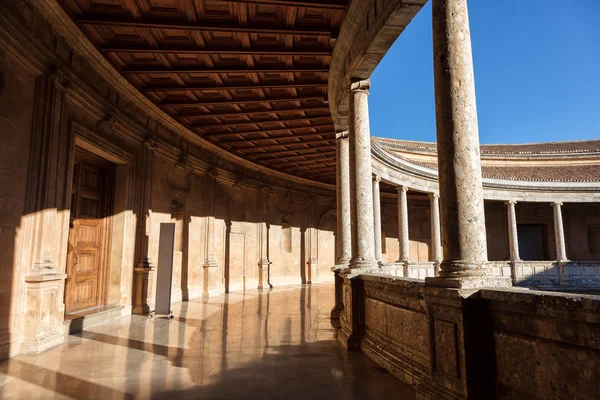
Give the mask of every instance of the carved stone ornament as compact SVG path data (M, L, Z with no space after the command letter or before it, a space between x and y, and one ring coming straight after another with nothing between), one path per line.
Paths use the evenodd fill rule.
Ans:
M289 215L293 215L296 211L296 207L294 203L289 194L286 194L285 196L281 198L278 205L278 209L282 214Z
M180 164L176 164L175 166L170 168L167 173L167 181L170 188L175 191L185 193L189 192L192 183L191 178L189 174Z
M100 129L104 127L111 129L113 128L117 121L115 115L111 112L107 112L101 119L97 121L96 126L97 129Z
M155 151L156 150L158 146L157 141L152 137L150 136L146 138L144 142L145 146L151 151Z

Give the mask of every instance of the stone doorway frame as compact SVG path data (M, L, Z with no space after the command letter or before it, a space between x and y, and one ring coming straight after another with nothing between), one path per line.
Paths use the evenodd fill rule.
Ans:
M69 162L68 176L69 182L72 180L76 147L79 147L95 155L115 164L114 177L111 182L113 195L112 215L108 217L110 233L106 233L110 250L104 260L102 283L104 284L103 304L98 306L118 307L123 306L129 307L122 312L129 314L131 310L133 277L133 248L135 244L131 238L135 236L131 230L135 228L135 216L133 212L132 184L134 155L115 145L103 137L102 133L93 131L74 121L71 121L71 139L68 156ZM127 299L126 304L123 304L123 299Z

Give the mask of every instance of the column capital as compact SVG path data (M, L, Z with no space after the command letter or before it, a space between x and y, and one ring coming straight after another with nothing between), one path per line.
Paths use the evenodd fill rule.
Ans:
M504 202L507 205L516 205L517 203L517 201L513 200L508 200Z
M429 197L430 199L439 198L439 194L437 193L429 193Z
M563 202L552 202L551 205L553 207L559 207L563 205Z
M341 140L348 139L349 135L349 131L347 130L343 130L345 131L336 131L335 136L336 134L336 140Z
M409 189L405 186L397 186L396 188L398 192L399 193L403 192L407 192L408 190Z
M373 177L373 181L375 182L379 182L381 181L381 177L379 175L375 175L374 173Z
M351 82L350 87L350 92L364 92L368 93L370 89L370 79L366 79L364 80L356 80Z

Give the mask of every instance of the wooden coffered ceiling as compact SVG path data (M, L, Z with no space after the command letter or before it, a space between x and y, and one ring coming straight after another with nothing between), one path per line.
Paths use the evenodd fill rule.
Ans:
M178 121L202 138L250 161L297 176L328 183L335 183L335 133L326 98L328 72L335 41L347 9L348 0L58 0L86 35L113 65L147 97Z

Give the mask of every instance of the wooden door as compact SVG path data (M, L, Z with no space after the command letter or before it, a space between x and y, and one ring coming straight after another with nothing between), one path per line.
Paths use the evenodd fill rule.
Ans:
M109 193L112 169L110 164L83 150L77 150L74 165L71 204L71 214L67 268L67 281L65 291L65 303L67 313L104 304L106 296L106 276L108 256L108 241L107 232L110 225L111 203Z

